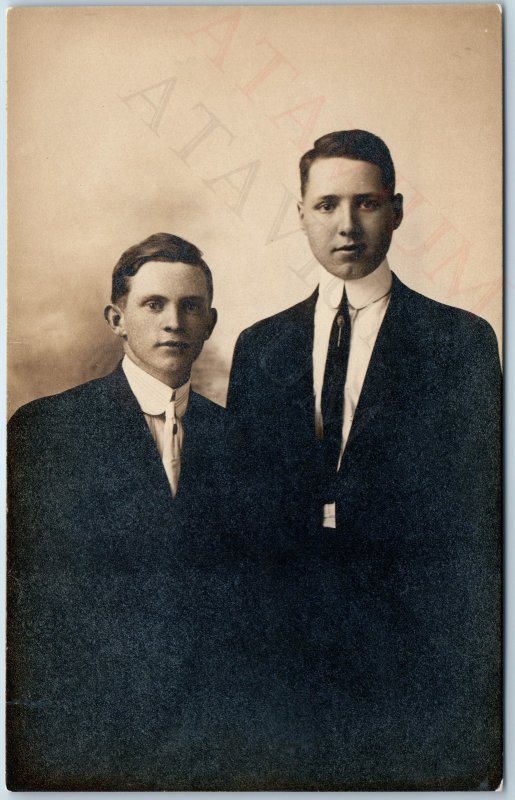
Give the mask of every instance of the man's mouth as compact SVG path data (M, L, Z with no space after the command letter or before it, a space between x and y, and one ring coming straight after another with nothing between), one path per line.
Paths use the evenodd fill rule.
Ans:
M333 248L333 252L338 252L347 253L353 255L357 257L362 255L366 249L366 245L361 243L349 244Z
M161 342L157 343L156 347L163 347L171 349L176 349L182 351L189 349L190 344L186 342L177 341L169 340L171 341Z
M358 250L363 250L365 246L364 244L347 244L349 245L344 245L333 249L336 251L350 252L354 252Z

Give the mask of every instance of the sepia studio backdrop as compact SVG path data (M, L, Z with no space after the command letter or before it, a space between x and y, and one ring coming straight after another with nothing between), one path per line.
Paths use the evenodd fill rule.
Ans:
M378 134L388 143L398 172L398 188L405 196L405 220L395 235L389 255L390 266L409 286L435 299L485 316L500 337L502 306L502 88L501 13L497 5L406 6L372 7L131 7L19 8L9 11L8 104L9 413L34 398L54 393L109 372L120 358L120 345L103 320L103 308L109 298L111 269L124 249L155 232L167 230L199 245L213 271L219 324L195 367L194 386L213 399L224 404L234 343L241 329L306 297L316 285L316 269L297 219L298 160L317 137L332 130L363 128Z

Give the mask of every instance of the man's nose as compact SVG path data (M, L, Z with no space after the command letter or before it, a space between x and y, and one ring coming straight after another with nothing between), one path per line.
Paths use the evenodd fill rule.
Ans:
M167 330L179 330L183 328L182 320L182 316L180 307L170 303L167 307L163 318L164 328Z
M358 228L358 223L356 215L356 210L352 203L341 203L338 209L337 226L338 224L338 233L343 236L349 236L355 234Z

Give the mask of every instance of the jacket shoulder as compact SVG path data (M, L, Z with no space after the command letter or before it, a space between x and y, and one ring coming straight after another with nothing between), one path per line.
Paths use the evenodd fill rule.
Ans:
M317 291L309 297L273 315L258 321L244 330L239 337L239 343L245 343L248 341L258 341L262 340L267 341L276 336L281 334L281 332L288 329L291 325L295 325L301 320L305 320L313 317Z
M105 391L111 382L112 373L107 376L89 381L54 395L47 396L36 399L20 407L13 415L9 421L9 429L21 428L26 425L45 424L45 422L51 425L53 420L64 415L69 416L77 412L83 420L84 413L105 396Z
M192 389L190 396L190 402L195 409L196 412L203 414L219 422L223 423L226 413L226 409L203 395L193 390Z
M403 312L407 314L411 322L423 332L431 332L433 336L442 339L452 339L456 345L467 342L484 342L497 348L497 337L492 327L486 320L472 312L437 301L419 293L403 284L396 277L394 285L401 299Z

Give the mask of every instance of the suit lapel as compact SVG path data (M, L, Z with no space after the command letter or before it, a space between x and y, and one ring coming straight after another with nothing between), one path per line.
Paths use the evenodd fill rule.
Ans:
M278 323L276 332L272 326L267 348L259 356L262 377L271 381L272 386L296 387L299 382L305 382L306 374L312 371L312 356L314 321L314 310L318 291L315 291L312 296L288 310Z
M125 492L144 492L150 503L157 492L159 502L169 502L171 495L168 482L157 447L153 439L143 414L136 399L129 386L120 365L106 380L105 389L108 412L106 419L106 443L110 450L108 454L109 462L115 465L115 471L119 473L119 481Z
M276 334L272 332L268 347L260 356L260 374L268 387L272 404L280 404L279 415L284 420L285 415L291 420L302 420L303 426L306 421L310 431L314 431L313 367L312 359L314 328L314 311L318 293L317 289L309 298L290 309L287 316L282 318Z
M201 473L205 467L206 453L211 450L210 434L208 422L204 414L200 413L198 407L198 399L195 392L190 391L187 410L183 420L184 430L184 442L181 454L181 475L176 498L182 498L188 494L192 486L196 487L201 481Z
M408 327L405 312L405 286L393 275L392 291L389 305L377 337L368 367L347 443L346 450L355 442L356 438L379 419L387 415L392 407L396 407L395 398L403 390L404 378L409 372L407 368L413 349L413 339L408 336Z

